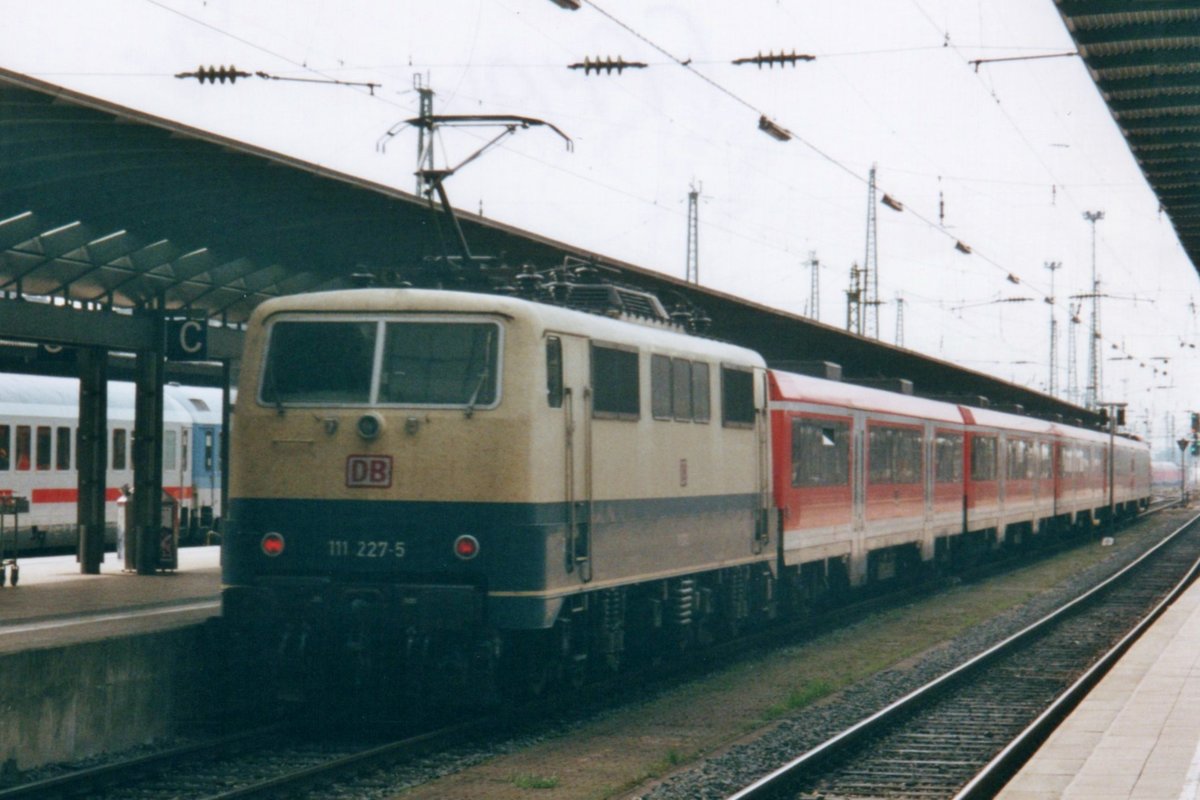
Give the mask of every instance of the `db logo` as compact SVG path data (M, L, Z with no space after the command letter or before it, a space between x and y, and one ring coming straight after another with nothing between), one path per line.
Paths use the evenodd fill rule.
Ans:
M391 456L365 455L352 455L347 457L345 475L347 487L358 487L389 488L392 483L392 471L393 461Z

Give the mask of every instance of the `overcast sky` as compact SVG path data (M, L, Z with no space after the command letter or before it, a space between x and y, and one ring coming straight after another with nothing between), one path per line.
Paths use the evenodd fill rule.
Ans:
M414 75L434 89L436 114L517 114L545 119L572 137L573 151L545 127L522 131L451 178L446 187L455 206L681 278L685 272L687 192L701 186L699 260L702 284L799 314L810 308L809 253L820 259L820 320L843 328L850 266L866 255L867 175L875 163L879 189L905 204L902 213L878 205L879 338L896 341L898 297L903 297L904 346L1045 391L1049 377L1049 323L1052 307L1060 318L1058 394L1066 392L1071 296L1091 291L1091 228L1083 212L1104 210L1096 229L1102 300L1103 399L1130 401L1140 428L1164 439L1197 402L1197 277L1083 66L1074 56L971 66L974 59L1063 53L1075 49L1051 0L671 0L601 0L569 12L546 0L477 0L322 2L312 0L1 0L0 66L411 191L417 133L403 128L379 151L385 132L418 112ZM231 64L280 76L378 83L379 89L251 79L220 87L172 77L201 65ZM491 134L448 130L437 144L439 164L463 160ZM587 57L619 57L649 66L606 76L566 68ZM817 57L785 67L734 66L733 59L785 51ZM1088 304L1075 337L1078 387L1087 385ZM757 129L762 114L795 135L781 143ZM1063 264L1055 275L1056 306L1049 306L1051 261Z

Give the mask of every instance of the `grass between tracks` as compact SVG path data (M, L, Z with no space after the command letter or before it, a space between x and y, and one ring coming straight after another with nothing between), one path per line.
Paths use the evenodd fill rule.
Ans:
M889 668L903 669L918 657L977 624L1025 602L1046 589L1110 556L1114 551L1093 542L998 578L964 586L872 616L867 620L693 681L637 706L613 711L535 746L496 758L464 771L396 795L401 800L598 800L638 797L660 779L702 757L714 754L736 742L757 735L793 712L820 701L873 674ZM1142 535L1146 526L1136 526L1118 535L1116 548L1127 546Z

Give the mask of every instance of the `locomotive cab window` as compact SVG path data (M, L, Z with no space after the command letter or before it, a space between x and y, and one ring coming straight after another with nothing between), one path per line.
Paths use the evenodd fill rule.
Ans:
M498 326L492 323L408 321L387 323L378 402L411 405L437 405L487 407L496 404L498 382Z
M755 418L753 371L722 366L721 371L722 414L723 424L727 427L753 427Z
M260 394L263 402L270 404L309 403L338 403L363 404L369 402L377 324L372 322L316 321L297 321L283 320L272 324Z
M327 405L367 405L372 403L413 406L490 407L497 403L499 394L500 327L495 322L422 319L388 320L311 319L279 319L271 327L260 391L260 402L279 406L304 404Z
M638 354L636 350L593 343L591 349L592 361L593 411L594 417L635 420L640 417Z
M6 471L10 470L11 461L10 457L11 435L11 426L7 425L0 425L0 471Z

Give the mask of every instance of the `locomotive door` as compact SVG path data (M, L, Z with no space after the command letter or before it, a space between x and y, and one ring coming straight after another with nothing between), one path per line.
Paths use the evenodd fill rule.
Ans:
M593 488L592 475L592 401L590 351L590 341L585 338L561 334L547 339L547 357L549 366L554 348L558 350L558 373L561 377L561 399L563 431L564 487L567 522L564 568L569 572L576 572L583 583L592 579L591 540Z

